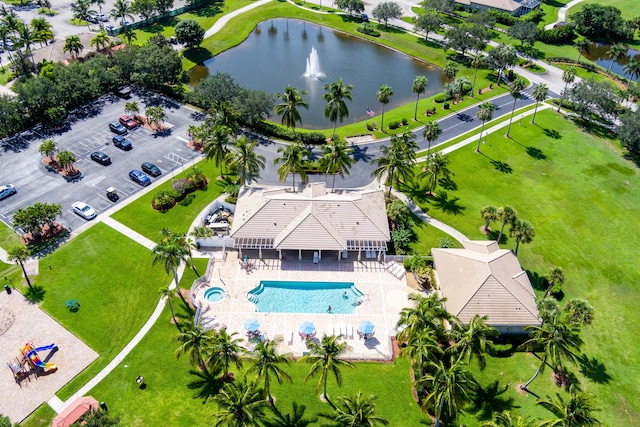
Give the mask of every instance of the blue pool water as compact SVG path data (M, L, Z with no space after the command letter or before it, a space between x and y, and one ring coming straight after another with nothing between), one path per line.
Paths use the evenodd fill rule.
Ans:
M248 293L248 297L256 306L258 312L320 313L327 313L327 307L331 306L331 313L338 314L353 314L357 303L363 297L363 293L354 286L353 282L304 282L282 281L261 281L259 285Z
M224 290L221 288L217 287L213 287L209 289L207 289L204 293L204 298L209 302L218 302L222 300L224 295Z

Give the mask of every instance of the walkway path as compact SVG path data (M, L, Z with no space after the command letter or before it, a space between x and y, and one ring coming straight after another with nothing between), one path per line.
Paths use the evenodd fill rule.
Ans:
M229 13L225 15L218 19L212 27L206 31L204 37L205 39L212 36L222 29L231 19L245 12L255 8L272 2L272 0L260 0L254 3L253 3Z
M558 17L556 21L552 23L545 26L545 29L548 30L552 29L556 24L562 22L566 22L566 14L569 8L570 8L585 0L573 0L558 10Z
M146 247L147 249L152 250L157 244L144 236L133 230L121 223L117 221L111 217L102 217L102 222L123 234L127 236L138 243Z

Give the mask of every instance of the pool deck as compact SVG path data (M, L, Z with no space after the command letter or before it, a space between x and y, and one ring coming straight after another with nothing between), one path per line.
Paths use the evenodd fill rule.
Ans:
M392 358L391 337L395 335L395 328L401 309L411 304L406 297L415 290L408 287L405 280L396 278L384 268L384 264L370 260L363 261L351 260L322 260L316 264L309 260L250 259L256 267L248 272L241 268L237 253L229 252L225 261L217 260L210 272L209 281L203 284L195 293L196 300L201 305L202 323L205 327L218 329L224 326L231 332L236 332L246 340L248 336L243 324L247 319L256 318L261 322L260 332L268 339L281 338L280 351L298 357L308 351L306 340L299 335L298 328L305 321L312 321L318 329L314 339L319 339L324 335L344 335L351 348L346 357L351 359L384 360ZM256 313L254 304L247 299L247 293L258 285L261 280L298 281L354 282L355 286L365 294L365 301L354 309L354 314L306 313ZM210 303L205 300L203 294L210 287L222 287L227 292L221 302ZM359 322L370 320L375 326L375 336L367 340L360 338L357 331Z

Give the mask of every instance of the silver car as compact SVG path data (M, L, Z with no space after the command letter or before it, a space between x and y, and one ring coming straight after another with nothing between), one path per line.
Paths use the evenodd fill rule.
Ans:
M7 185L0 186L0 200L1 200L12 195L16 194L17 192L16 188L12 185L11 184L7 184Z
M73 212L85 219L90 220L96 217L97 215L96 211L90 206L83 202L78 201L72 204L72 209L73 207Z

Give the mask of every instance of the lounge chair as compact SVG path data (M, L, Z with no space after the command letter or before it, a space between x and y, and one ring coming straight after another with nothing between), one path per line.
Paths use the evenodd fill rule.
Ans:
M314 252L313 257L313 262L314 264L318 264L319 260L319 254L318 252Z

